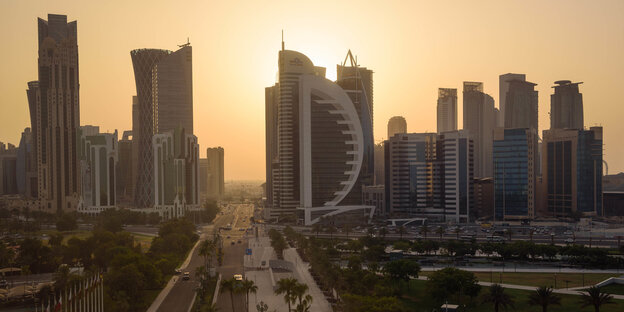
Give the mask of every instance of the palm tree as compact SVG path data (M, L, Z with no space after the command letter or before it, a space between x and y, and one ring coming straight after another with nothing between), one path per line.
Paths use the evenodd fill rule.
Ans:
M458 227L457 226L454 230L455 235L456 233L456 238L459 239L459 234L463 231Z
M400 239L401 241L404 233L405 235L406 230L404 226L403 227L402 225L397 228L397 231L400 235Z
M553 293L553 288L544 286L541 287L535 289L536 290L530 294L529 299L529 304L539 306L541 306L543 312L547 312L548 305L561 305L561 298Z
M268 310L268 305L262 301L260 301L256 306L257 311L260 312L267 312Z
M299 301L299 305L301 305L304 298L304 297L308 291L309 288L308 285L301 283L296 282L298 283L296 284L292 294L293 296L293 298L295 298Z
M292 295L296 290L298 282L295 278L281 278L277 283L277 287L274 291L276 295L284 294L284 300L288 305L288 311L291 311L291 303L295 303L296 298Z
M587 288L586 292L580 292L581 296L582 295L580 303L582 304L582 308L589 306L593 306L596 312L600 312L600 307L604 304L613 304L613 296L609 294L600 291L600 287L594 286Z
M436 235L437 233L440 237L440 240L444 239L443 238L444 233L445 235L446 230L441 226L439 226L436 230Z
M388 230L384 227L381 227L379 230L379 236L380 236L384 239L386 238L384 237L388 234Z
M349 234L352 230L352 229L351 225L347 224L346 223L343 227L343 232L347 233L346 234L346 237L348 240Z
M490 288L488 293L484 296L483 301L485 303L494 303L494 312L498 312L501 305L505 310L509 306L513 307L513 299L509 295L504 293L504 288L499 284L492 284Z
M427 236L427 235L430 230L427 226L428 225L423 225L420 229L420 234L422 234L426 240Z
M220 309L215 305L217 304L212 304L208 305L205 305L201 307L200 312L216 312Z
M314 232L316 232L316 238L318 238L318 236L319 232L323 229L322 228L321 224L317 223L313 225L312 230Z
M241 288L242 292L244 292L246 296L246 311L250 310L249 309L249 293L256 293L258 289L257 285L255 285L254 281L245 279L246 280L243 280L241 284Z
M208 260L208 258L212 259L214 248L216 245L214 241L209 240L205 240L200 244L199 251L199 255L204 257L204 267L208 268L211 263Z
M233 312L235 311L234 304L234 300L233 296L235 292L238 292L239 286L239 282L237 281L233 278L225 280L222 280L220 286L220 293L222 293L227 291L231 294L230 295L232 310Z

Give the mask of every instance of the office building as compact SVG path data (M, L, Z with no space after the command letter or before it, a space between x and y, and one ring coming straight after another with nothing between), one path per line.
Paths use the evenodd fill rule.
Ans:
M440 134L430 133L419 133L397 134L385 142L385 191L386 209L390 215L408 217L414 216L428 218L440 221L468 222L473 204L473 143L467 131L453 131Z
M443 88L438 88L437 113L437 132L440 133L449 131L453 131L457 130L457 89Z
M407 124L405 118L401 116L394 116L389 119L387 127L388 128L387 132L388 136L388 140L389 139L398 133L404 134L407 133Z
M551 96L551 116L551 129L583 129L584 125L583 114L583 102L582 95L579 91L579 86L582 82L573 83L568 80L556 81L554 86L555 92Z
M602 172L603 161L602 148L603 136L602 127L592 127L588 130L576 129L551 129L543 132L543 143L544 149L542 157L543 174L542 176L546 199L546 213L551 216L567 217L574 213L580 213L589 216L603 215L602 204Z
M133 192L135 186L133 178L135 169L134 166L134 160L132 131L124 131L122 135L122 139L118 141L118 157L116 183L117 187L116 192L117 205L130 206L134 199Z
M373 185L371 186L363 186L362 194L363 198L362 201L365 206L371 206L375 207L374 214L376 216L386 216L387 214L385 203L386 203L385 198L385 192L384 185Z
M620 217L624 216L624 192L618 191L604 191L603 194L603 206L604 212L603 216L606 217L618 216Z
M39 208L49 213L76 210L80 192L79 173L79 162L77 158L77 131L80 124L77 28L77 21L67 23L67 15L48 14L48 21L38 17L38 81L32 81L28 83L27 97L28 97L37 163L37 191Z
M524 74L506 73L508 74L499 75L499 108L501 117L498 121L497 126L500 127L505 127L510 128L505 125L506 107L506 101L507 93L509 89L509 81L515 80L522 81L526 81L526 75Z
M374 172L375 177L374 178L374 185L376 185L383 184L385 180L384 177L384 144L385 143L381 142L374 145L374 155L375 159L374 164L375 167Z
M273 205L266 211L267 217L280 219L289 218L294 219L298 218L308 225L319 222L325 216L332 216L336 223L370 220L375 208L361 205L362 200L361 189L355 190L364 160L364 135L358 112L349 94L339 85L324 78L326 69L315 66L305 55L298 52L282 49L279 53L279 102L277 108L278 127L277 132L277 158L272 164L273 171L272 180ZM345 68L342 82L346 85L359 80L349 78ZM362 105L365 93L357 93ZM272 97L268 97L267 101L272 101Z
M536 84L522 80L510 80L507 82L508 90L505 97L506 98L505 111L505 128L526 128L538 130L538 93L535 89Z
M9 143L5 145L4 143L0 142L0 195L14 195L18 194L17 167L17 163L18 149L13 145Z
M184 216L188 211L200 209L199 186L199 148L196 136L188 133L183 127L153 135L153 143L154 185L154 208L144 210L150 212L156 212L165 220Z
M219 199L223 196L224 192L224 149L221 147L216 147L212 148L207 148L207 158L206 156L208 167L207 194L207 198Z
M494 179L490 177L486 178L478 178L474 179L474 210L474 219L489 219L493 218L494 212Z
M535 129L527 129L523 128L513 129L496 128L494 132L493 152L494 174L494 200L495 210L494 221L511 220L526 220L535 218L537 198L536 182L537 176L537 133Z
M208 197L209 174L209 163L208 159L204 158L200 158L199 161L199 185L200 203L203 203Z
M266 197L266 207L270 209L264 210L269 212L271 208L279 205L273 201L277 198L274 193L274 177L279 174L279 169L277 165L279 163L278 154L278 117L279 95L279 84L273 85L275 86L265 88L265 151Z
M188 44L183 44L180 49L174 52L160 49L137 49L131 51L131 55L135 77L137 96L137 119L133 118L133 122L138 122L138 126L133 125L133 135L137 145L137 169L135 193L135 205L140 208L151 207L153 203L153 174L152 136L157 133L162 133L182 127L189 134L193 133L192 59L192 47ZM135 110L133 101L133 116Z
M464 82L463 88L463 126L465 130L468 130L474 141L474 173L475 177L492 177L492 137L495 126L496 115L494 107L494 101L492 97L483 92L483 83L479 82Z
M16 168L16 177L18 193L28 199L37 199L37 189L38 191L37 176L36 163L33 140L33 135L30 128L25 128L22 134L19 146L17 151Z
M78 131L78 135L80 139L78 146L79 147L78 156L80 160L81 176L81 186L82 192L77 211L89 215L96 215L107 209L114 209L116 206L117 183L118 145L118 134L116 130L114 133L100 133L98 126L81 126Z

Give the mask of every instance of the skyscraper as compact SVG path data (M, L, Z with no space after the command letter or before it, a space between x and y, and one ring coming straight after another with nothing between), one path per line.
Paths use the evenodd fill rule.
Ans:
M37 182L37 176L36 163L32 132L30 128L25 128L21 138L17 153L17 160L16 165L17 175L16 179L17 183L18 192L26 198L31 199L35 199L38 197L36 192L38 187Z
M531 219L535 217L537 197L536 183L538 170L537 165L537 134L536 129L528 129L520 128L512 129L496 128L494 132L493 152L494 172L495 214L494 219L498 221L505 220L520 220Z
M135 186L133 178L136 170L134 167L134 153L133 146L132 131L124 131L122 135L122 139L118 141L118 159L116 183L117 187L117 194L116 198L118 204L122 204L127 205L133 202L133 191Z
M0 142L0 195L13 195L18 194L17 167L17 163L18 149L14 145L10 144L5 145L4 143Z
M464 82L463 97L463 125L464 129L468 130L474 141L474 160L475 166L474 177L492 177L492 137L496 119L495 114L493 98L483 92L483 83L479 82Z
M359 65L349 49L342 65L337 65L337 79L336 84L343 88L351 100L358 114L363 133L363 141L364 139L362 165L358 179L350 195L352 199L361 197L362 186L369 186L374 184L375 153L374 148L373 119L373 71Z
M274 201L275 198L274 193L275 188L273 183L275 176L279 173L279 169L277 165L278 161L278 132L277 134L278 124L279 88L279 84L273 85L275 86L265 88L265 148L266 192L266 205L269 209L277 205Z
M279 53L279 103L277 109L278 126L277 133L277 162L273 162L273 205L268 212L268 217L291 217L296 215L297 207L303 212L303 221L307 225L319 222L321 217L329 214L345 222L354 222L364 215L357 211L368 210L371 217L375 207L362 206L361 190L355 191L364 158L364 135L358 112L348 93L337 84L324 78L325 69L317 67L304 55L298 52L282 49ZM348 84L347 76L342 75L344 84ZM274 101L269 96L267 102ZM358 94L362 97L366 92Z
M137 92L137 118L133 118L133 122L138 122L137 126L133 125L133 140L136 140L137 154L137 171L135 193L135 205L140 208L151 207L153 203L153 174L152 135L162 133L182 127L189 134L193 133L192 63L192 48L188 43L175 52L158 49L137 49L131 51Z
M448 131L453 131L457 130L457 89L445 88L438 88L437 113L437 132L440 133Z
M555 92L551 96L551 129L583 129L584 125L583 114L583 102L582 95L579 91L579 86L582 82L573 83L568 80L555 81L556 86L554 86Z
M50 14L47 21L38 17L38 66L39 80L28 83L27 97L28 96L37 162L38 192L39 206L47 212L53 212L76 209L80 192L79 173L79 163L77 157L77 131L80 124L79 99L79 79L77 33L77 21L67 23L67 16Z
M505 112L507 104L506 103L506 96L509 89L509 81L514 80L526 81L526 75L524 74L506 73L508 74L499 75L499 107L501 118L498 122L497 126L501 127L505 127Z
M528 128L538 130L538 92L534 89L536 84L522 80L508 80L507 82L508 90L505 96L506 101L505 116L505 128Z
M218 199L222 197L224 193L224 149L221 147L216 147L212 148L207 148L207 152L206 157L208 165L207 197L209 198Z
M405 118L401 116L395 116L390 118L387 125L388 129L387 133L388 135L388 139L389 139L393 136L398 133L407 133L407 124Z

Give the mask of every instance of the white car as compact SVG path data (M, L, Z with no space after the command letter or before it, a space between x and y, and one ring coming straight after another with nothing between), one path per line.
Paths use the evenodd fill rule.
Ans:
M572 238L567 238L565 241L566 244L572 244L574 243L574 239Z
M236 274L232 277L237 281L241 281L243 280L243 276L240 274Z

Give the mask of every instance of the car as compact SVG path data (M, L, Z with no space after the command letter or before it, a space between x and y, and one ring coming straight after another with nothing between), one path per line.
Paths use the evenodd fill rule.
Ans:
M235 241L231 241L231 245L235 245Z
M180 269L175 269L175 275L179 275L183 273L182 272Z
M190 272L186 271L187 272L184 272L183 276L183 280L189 280L190 278Z
M241 281L243 280L243 276L240 274L236 274L232 277L237 281Z
M226 238L229 239L230 237L230 235L227 235Z
M238 245L239 244L243 242L240 240L237 241Z
M572 244L574 243L574 239L572 238L567 238L565 241L566 244Z

